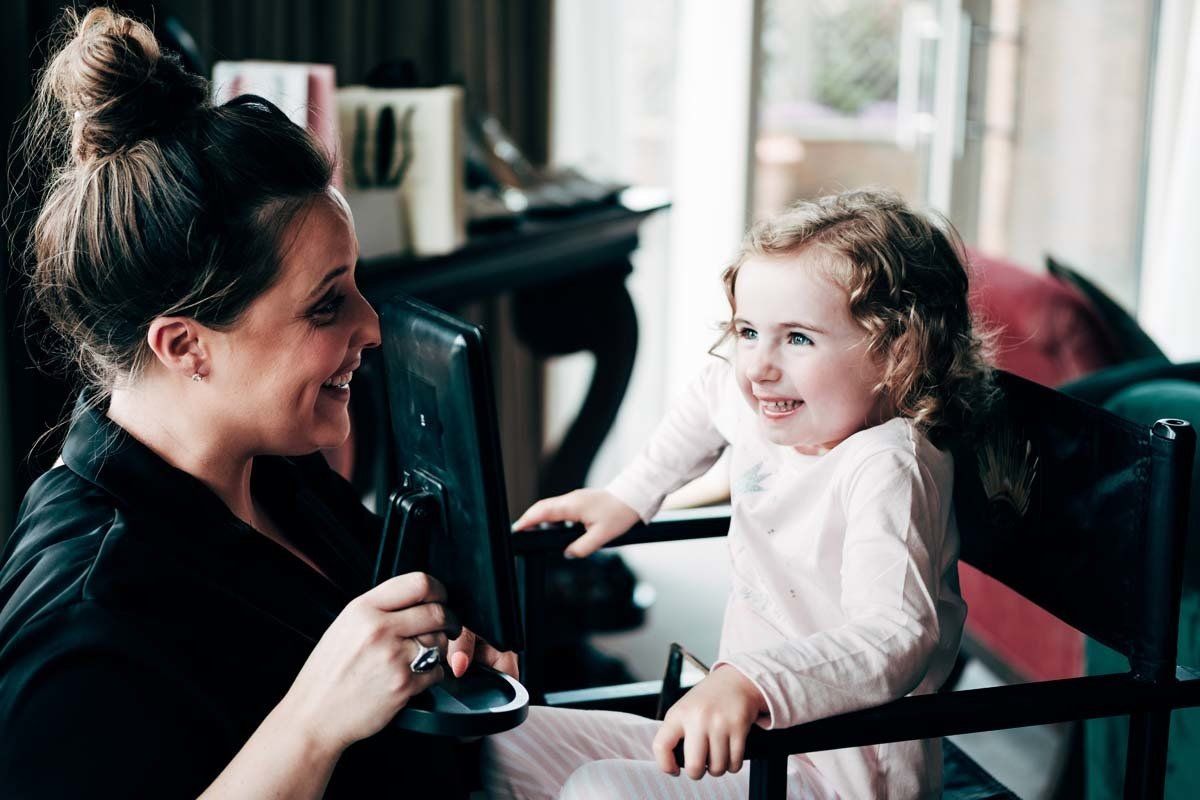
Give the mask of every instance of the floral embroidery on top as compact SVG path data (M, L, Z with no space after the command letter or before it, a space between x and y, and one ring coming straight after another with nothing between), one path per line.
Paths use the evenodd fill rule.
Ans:
M744 473L738 480L734 488L735 493L757 493L766 491L762 483L768 478L771 477L771 473L762 473L763 463L759 462Z
M1028 512L1037 475L1038 461L1031 441L1025 439L1007 425L1001 425L984 444L977 455L980 479L988 500L988 515L992 524L1002 529L1015 527Z

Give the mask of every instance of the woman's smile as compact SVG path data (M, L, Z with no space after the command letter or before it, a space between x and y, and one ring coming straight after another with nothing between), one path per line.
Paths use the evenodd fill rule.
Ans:
M353 378L354 372L362 361L357 359L350 364L340 368L340 372L327 379L320 387L320 394L328 398L344 403L349 399L350 393L349 386Z
M349 401L350 393L349 384L337 385L323 384L320 389L321 396L341 402Z

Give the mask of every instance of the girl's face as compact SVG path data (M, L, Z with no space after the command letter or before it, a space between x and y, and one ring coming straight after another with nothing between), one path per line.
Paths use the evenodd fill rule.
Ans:
M205 379L222 405L215 420L233 440L255 453L298 455L342 444L349 434L349 380L360 362L363 349L380 345L379 317L356 288L354 274L358 248L349 213L343 199L333 190L315 199L297 214L283 237L286 249L278 282L252 303L235 329L216 333L211 372Z
M748 259L739 270L735 287L735 371L739 387L769 441L810 454L821 454L856 432L882 421L881 398L873 389L881 377L882 364L868 352L866 331L850 316L848 294L831 280L815 256L803 253L793 257Z

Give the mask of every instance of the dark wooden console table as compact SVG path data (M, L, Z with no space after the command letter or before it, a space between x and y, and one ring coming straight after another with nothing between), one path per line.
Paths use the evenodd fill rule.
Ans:
M593 352L597 363L585 400L557 451L542 462L537 485L538 495L556 494L581 486L598 449L613 424L631 376L637 345L637 319L624 280L631 270L630 255L638 246L638 226L650 214L668 207L664 201L633 207L617 204L595 208L560 217L525 220L516 228L475 236L462 249L444 256L425 258L404 257L365 259L358 266L358 284L370 302L377 306L399 293L410 294L452 311L465 304L512 293L512 325L519 339L538 359L582 351ZM368 357L354 387L360 388L360 375L371 383L367 399L375 413L355 417L368 423L357 438L365 444L386 440L387 432L370 425L369 419L387 419L378 364ZM356 457L356 474L364 464L372 473L377 497L388 489L392 478L381 447ZM498 368L495 378L501 384L507 377Z
M638 226L650 214L669 207L664 203L633 209L620 205L604 206L562 217L525 220L516 228L471 237L466 246L448 255L424 258L388 257L363 260L358 267L358 282L370 301L383 300L401 291L435 304L455 304L507 292L534 289L561 281L568 281L599 272L626 274L629 270L628 258L638 243Z

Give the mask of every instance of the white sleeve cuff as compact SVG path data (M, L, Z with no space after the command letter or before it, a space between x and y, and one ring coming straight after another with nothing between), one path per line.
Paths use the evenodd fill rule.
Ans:
M632 471L626 469L604 488L623 503L634 509L643 522L648 523L658 511L666 495L654 493L648 490L644 481L638 481Z
M723 665L736 669L756 687L764 699L767 706L767 713L758 719L757 724L761 727L768 730L788 726L779 724L779 717L781 710L778 703L764 684L760 669L756 669L754 663L742 657L742 653L726 659L718 660L712 667L712 672Z

